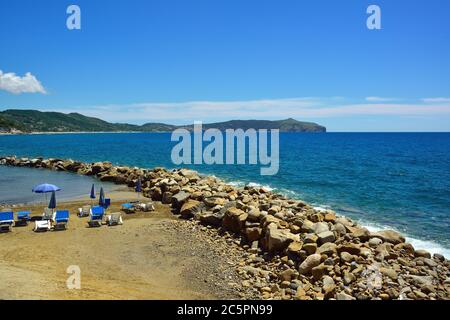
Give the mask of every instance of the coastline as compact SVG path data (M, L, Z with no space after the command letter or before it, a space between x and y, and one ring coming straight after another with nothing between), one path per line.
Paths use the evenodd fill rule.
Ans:
M67 132L32 132L10 133L0 133L0 136L11 136L30 135L53 135L74 134L98 134L119 133L169 133L172 131L69 131Z
M385 230L393 230L403 235L406 241L412 244L415 248L429 251L432 254L436 253L445 256L447 259L450 258L450 249L438 242L417 237L401 231L394 227L387 225L382 225L375 222L348 216L342 213L337 214L342 217L357 220L358 225L362 226L371 232L377 232ZM231 181L227 183L240 188L244 188L246 186L263 188L267 190L279 193L289 198L300 199L293 191L287 190L280 190L269 185L263 185L253 182L246 184L236 181ZM327 205L310 203L314 209L326 211L334 209L331 206Z
M84 163L70 160L13 158L3 157L0 161L4 165L39 167L95 176L102 181L109 181L133 187L139 176L143 178L144 196L171 206L174 213L190 221L226 230L242 238L250 254L270 255L269 261L256 263L258 267L281 263L281 270L275 268L273 272L278 275L279 294L259 288L263 298L316 299L330 298L339 299L350 298L363 299L449 299L450 281L447 277L450 262L440 255L414 249L412 245L405 242L405 238L397 232L387 230L372 232L349 219L338 216L331 210L319 210L299 200L293 200L271 192L261 187L247 187L238 189L210 176L201 176L191 170L182 169L169 171L162 168L146 169L113 166L110 162ZM376 290L356 285L359 281L367 281L368 273L374 267L386 284ZM309 287L318 284L324 287L319 295ZM289 273L290 277L283 277L283 273Z

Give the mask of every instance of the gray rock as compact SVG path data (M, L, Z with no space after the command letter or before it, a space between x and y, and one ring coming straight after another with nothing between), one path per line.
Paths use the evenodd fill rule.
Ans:
M174 208L180 209L184 202L188 200L191 194L187 192L183 191L181 191L179 192L173 196L172 197L171 201Z
M405 238L399 233L395 231L391 230L383 230L385 231L381 231L375 232L370 234L370 238L375 238L373 237L379 238L385 242L390 242L388 243L396 244L405 242Z
M346 230L344 225L340 223L335 223L337 224L334 224L331 230L336 232L338 235L342 235L341 236L346 234Z
M218 227L222 225L222 220L223 216L218 213L215 213L207 212L200 215L200 222L204 224L213 226Z
M288 247L291 242L295 241L299 242L300 240L298 235L292 234L289 230L285 229L278 229L273 227L268 229L266 232L266 241L268 249L271 252L283 250Z
M329 228L327 223L323 222L318 222L314 224L314 232L317 234L323 233L324 232L329 231Z
M336 300L355 300L357 299L343 292L340 292L336 294Z
M324 231L326 232L319 233L318 236L318 240L320 244L323 244L329 242L333 242L335 241L335 237L333 233L334 232L328 231Z
M380 245L383 241L379 238L371 238L369 241L369 246L373 248L375 248Z

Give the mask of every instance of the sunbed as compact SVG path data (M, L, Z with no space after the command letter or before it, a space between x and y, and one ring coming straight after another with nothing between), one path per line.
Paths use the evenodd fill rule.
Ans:
M107 225L110 226L119 225L123 224L123 222L122 217L120 212L116 212L118 213L114 213L107 215L106 220Z
M111 204L111 200L110 198L106 198L104 202L103 208L104 207L106 209L108 209L109 208Z
M89 205L85 205L87 206L83 206L83 207L78 209L78 216L81 217L85 217L89 216L91 208L91 206Z
M103 207L97 206L90 208L90 219L88 223L90 227L99 226L101 226L104 214L105 211Z
M37 220L36 222L35 220L35 225L33 229L33 231L38 232L43 232L47 231L51 229L51 220Z
M31 212L29 211L20 211L18 212L17 213L17 220L16 225L18 225L22 226L27 225L30 220L30 216Z
M69 220L69 211L67 210L57 210L53 218L53 224L54 230L65 230L67 226L67 224Z
M53 217L53 209L48 208L44 208L44 213L42 215L42 220L51 220Z
M147 202L149 203L139 203L136 207L140 209L140 210L145 212L154 211L155 209L155 208L152 202Z
M134 213L135 211L135 205L132 203L125 203L121 205L121 209L126 213L128 214L129 213Z
M14 213L11 211L7 211L9 212L0 212L0 231L3 232L7 232L11 231L12 227L14 223Z

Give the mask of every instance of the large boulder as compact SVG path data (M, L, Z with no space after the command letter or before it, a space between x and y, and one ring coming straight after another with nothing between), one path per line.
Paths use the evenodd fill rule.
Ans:
M305 233L311 233L315 232L315 224L309 220L304 220L301 226L301 231Z
M293 234L289 230L285 229L278 229L274 226L272 227L268 227L266 233L266 240L267 248L270 252L285 250L291 242L295 241L299 242L300 240L299 235Z
M204 199L203 202L204 202L206 206L210 207L214 207L218 205L224 206L223 205L225 204L226 200L226 199L220 197L216 197L212 196L214 197L209 197Z
M173 196L172 192L167 191L162 194L162 198L160 195L161 191L161 189L158 195L159 198L161 198L161 202L164 204L170 204L172 200L172 196Z
M357 238L364 242L369 240L370 236L370 231L369 233L368 229L361 227L349 226L345 226L346 229L348 233L351 233L352 237Z
M109 162L97 162L92 165L92 174L94 174L94 175L99 173L102 172L109 170L112 166L113 165Z
M304 275L310 273L312 269L320 264L321 260L321 255L319 254L313 254L309 256L300 264L299 269L299 273Z
M180 213L182 217L186 218L190 218L197 214L201 213L202 210L204 206L205 205L201 202L196 200L188 199L182 206L180 210Z
M245 234L248 241L252 242L260 239L262 234L262 229L258 227L253 227L249 228L246 228L245 230Z
M360 255L361 251L361 249L360 245L352 243L344 243L346 244L342 244L337 247L337 251L338 253L345 252L349 253L353 255Z
M397 244L405 242L405 238L399 233L395 231L391 230L384 230L382 231L374 232L370 234L371 239L372 238L376 237L381 239L385 242L388 242L393 244Z
M216 227L220 227L222 224L223 215L222 215L218 213L204 212L206 213L202 213L199 217L201 223L206 225L210 225Z
M190 193L183 191L181 191L172 196L171 203L172 203L172 207L179 210L185 202L189 199L190 195Z
M328 243L329 242L333 242L335 241L335 237L333 233L334 232L328 231L324 231L326 232L319 233L318 236L318 240L320 244Z
M329 231L329 228L327 223L323 222L318 222L314 224L314 232L317 234L323 233L324 232Z
M163 196L162 190L158 187L153 187L150 189L149 196L150 198L155 201L161 201ZM170 203L172 200L173 199L170 199Z
M331 242L326 242L328 243L325 243L317 249L319 254L324 254L328 256L330 256L336 253L337 251L336 247L338 246L336 244Z
M222 222L224 228L232 231L237 233L239 232L244 228L246 219L247 219L247 213L246 213L240 209L233 207L231 207L226 211Z

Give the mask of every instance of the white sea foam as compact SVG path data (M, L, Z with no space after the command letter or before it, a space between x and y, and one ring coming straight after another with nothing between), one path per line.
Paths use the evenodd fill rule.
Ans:
M272 191L276 190L268 185L264 185L257 183L253 182L245 183L241 181L230 181L232 182L228 182L228 184L237 187L243 187L247 186L255 188L263 188L268 191Z
M247 186L257 188L261 188L261 187L268 191L272 191L275 189L267 185L262 185L257 183L251 182L247 184Z
M426 250L432 254L440 254L444 256L448 259L450 258L450 249L446 248L439 244L433 241L427 240L423 240L412 237L387 225L378 225L371 223L367 223L361 222L360 224L365 227L371 232L375 232L389 229L392 230L397 231L404 235L406 241L412 244L415 249L421 249Z
M359 221L356 219L352 219L358 222L358 224L366 228L371 232L375 232L385 230L392 230L397 231L404 235L407 242L411 243L415 249L421 249L426 250L432 254L436 253L444 256L448 259L450 259L450 249L442 246L442 245L430 240L423 240L412 237L388 225L383 225L365 221ZM243 182L239 181L233 181L228 184L238 187L243 187L247 185L253 187L262 187L269 191L275 191L279 192L284 195L288 196L295 199L300 199L301 197L299 194L291 190L285 189L277 189L266 185L262 185L257 183L251 182L247 184ZM331 206L322 204L312 203L314 209L320 211L325 211L333 208ZM345 215L341 213L337 212L338 215L345 217Z

